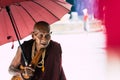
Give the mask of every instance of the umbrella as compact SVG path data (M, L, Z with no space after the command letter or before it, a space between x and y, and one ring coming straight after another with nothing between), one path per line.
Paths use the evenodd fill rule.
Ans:
M20 45L19 39L20 40L29 35L31 32L33 28L34 23L38 21L46 21L50 24L54 23L56 21L60 20L64 15L70 11L71 5L66 2L63 0L0 0L0 45L6 44L6 43L18 40L18 41Z

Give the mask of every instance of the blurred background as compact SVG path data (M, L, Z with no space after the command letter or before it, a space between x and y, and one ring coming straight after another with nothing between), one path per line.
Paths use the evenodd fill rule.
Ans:
M120 11L119 4L117 1L111 0L106 0L108 1L102 0L65 0L68 2L73 5L70 12L64 16L61 20L51 25L52 37L52 39L60 43L62 47L63 54L62 55L63 68L65 72L67 79L68 80L120 80L120 48L119 50L120 42L120 36L119 32L120 28L119 27ZM8 68L10 64L10 63L14 56L18 46L18 42L14 41L14 47L12 50L11 47L13 43L8 43L1 46L0 47L0 58L1 64L0 69L1 73L0 78L7 80L10 80L11 76L13 76L8 73ZM22 42L31 38L31 36L29 36L20 41Z

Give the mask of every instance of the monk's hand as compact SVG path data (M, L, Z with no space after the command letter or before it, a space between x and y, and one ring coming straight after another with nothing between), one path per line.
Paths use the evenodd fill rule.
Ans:
M36 48L38 52L42 47L41 44L41 39L39 37L39 32L37 33L33 33L32 36L33 40L35 40Z
M24 66L26 67L23 67L22 72L22 76L26 79L28 79L34 75L32 74L36 71L34 69L28 66Z

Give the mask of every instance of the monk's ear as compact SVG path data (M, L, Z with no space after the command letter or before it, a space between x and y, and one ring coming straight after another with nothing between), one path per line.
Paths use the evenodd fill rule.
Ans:
M31 34L33 40L35 40L34 34Z

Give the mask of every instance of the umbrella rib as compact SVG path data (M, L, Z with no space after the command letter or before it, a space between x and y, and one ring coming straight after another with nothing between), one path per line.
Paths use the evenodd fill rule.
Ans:
M12 24L14 27L12 28L14 28L17 39L20 40L21 38L19 31L16 24L15 20L11 11L9 7L10 6L6 6L6 9L10 17Z
M0 6L0 11L1 13L2 9Z
M32 2L44 8L45 9L55 17L59 20L60 19L56 16L50 11L45 7L36 2L32 0Z
M27 10L28 9L26 9L19 3L17 4L22 7L22 10L23 8L35 23L36 21L32 16Z
M66 10L71 11L69 9L65 7L60 4L57 3L57 1L50 0L53 2L54 2L59 5L66 9ZM58 2L63 3L64 5L64 2L58 0Z

